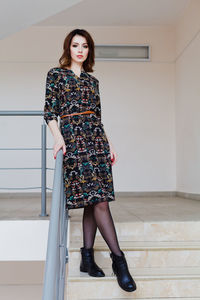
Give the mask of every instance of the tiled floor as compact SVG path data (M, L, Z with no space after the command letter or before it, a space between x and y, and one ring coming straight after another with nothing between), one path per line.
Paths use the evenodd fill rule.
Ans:
M146 221L196 221L200 220L200 201L176 197L116 197L116 200L109 203L114 220L118 222L122 221L130 222L137 221L141 222ZM41 201L38 197L20 199L16 197L8 198L2 198L2 195L0 198L0 220L19 220L47 219L50 217L40 217ZM83 212L83 207L78 209L72 209L68 211L73 221L77 221L81 220ZM47 212L49 215L51 208L51 198L47 198Z
M2 198L2 195L0 198L0 220L44 220L49 219L49 215L48 217L41 217L39 216L41 212L41 199L38 197L34 197L20 198L12 196L12 198ZM47 209L47 214L51 213L50 212L51 206L51 200L48 196L46 205Z

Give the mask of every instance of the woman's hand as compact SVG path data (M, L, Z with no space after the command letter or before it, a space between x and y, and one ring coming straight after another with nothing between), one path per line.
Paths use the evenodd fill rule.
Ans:
M110 147L111 159L111 164L112 166L116 163L117 159L117 154L114 149L112 145L110 143Z
M111 156L111 164L112 166L116 163L117 159L117 153L116 153L112 144L110 140L107 135L106 135L108 143L109 143L110 152Z
M62 148L64 156L66 153L66 146L62 135L59 126L58 128L58 124L57 120L53 120L55 119L48 121L48 125L52 134L54 138L55 144L54 142L53 151L53 155L55 160L57 156L57 152Z
M62 148L63 152L63 155L67 154L66 153L66 146L64 140L62 136L59 136L61 137L55 139L55 143L53 149L54 160L55 159L56 159L57 154L60 149Z

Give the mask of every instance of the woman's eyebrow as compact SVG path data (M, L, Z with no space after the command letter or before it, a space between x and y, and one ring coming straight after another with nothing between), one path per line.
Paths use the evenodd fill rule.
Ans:
M80 44L78 42L74 42L74 44ZM84 43L82 44L86 44L88 43Z

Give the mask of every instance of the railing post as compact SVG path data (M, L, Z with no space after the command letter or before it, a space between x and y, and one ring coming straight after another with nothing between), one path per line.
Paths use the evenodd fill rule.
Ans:
M46 124L42 124L41 131L41 213L39 216L43 217L44 216L48 216L48 214L46 212Z

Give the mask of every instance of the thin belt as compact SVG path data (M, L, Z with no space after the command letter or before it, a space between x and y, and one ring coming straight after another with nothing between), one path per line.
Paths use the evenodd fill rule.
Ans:
M63 118L69 116L77 115L82 114L94 113L96 112L92 111L89 110L87 111L76 113L69 114L63 115L59 118Z

